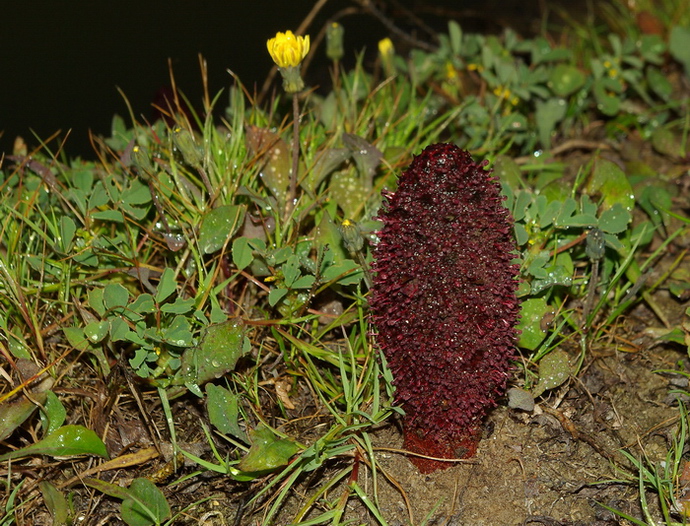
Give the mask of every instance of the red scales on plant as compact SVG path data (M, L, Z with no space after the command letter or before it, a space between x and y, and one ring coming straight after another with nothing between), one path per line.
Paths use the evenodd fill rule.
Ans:
M386 196L388 201L379 217L383 223L375 253L375 274L371 302L380 345L392 371L396 388L396 401L405 410L404 429L405 448L413 452L441 458L467 458L474 455L480 438L483 417L505 390L511 362L514 357L519 303L516 297L518 267L511 262L515 251L510 213L503 204L499 185L492 173L471 160L469 153L449 144L438 144L427 147L400 177L397 192ZM453 464L411 456L412 462L423 472L430 472Z

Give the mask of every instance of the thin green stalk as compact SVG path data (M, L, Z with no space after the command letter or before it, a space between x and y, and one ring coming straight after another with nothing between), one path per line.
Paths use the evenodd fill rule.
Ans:
M300 148L299 131L299 124L300 117L298 95L295 93L292 98L293 104L293 132L292 165L289 189L286 201L285 216L285 221L287 221L295 205L297 190L297 183L299 159Z

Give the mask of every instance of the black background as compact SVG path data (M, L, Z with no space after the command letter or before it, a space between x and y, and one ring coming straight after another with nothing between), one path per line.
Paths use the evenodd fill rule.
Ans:
M212 96L232 82L228 69L234 71L250 91L262 84L272 65L265 42L278 31L295 30L313 6L313 1L235 0L120 0L115 2L76 0L7 0L0 17L0 146L0 151L10 152L15 136L21 135L31 147L38 143L31 130L40 138L46 138L58 130L71 130L65 149L69 156L95 157L88 139L88 131L108 137L113 114L121 114L129 122L126 105L116 87L122 90L138 115L150 117L156 92L169 84L168 58L172 63L178 86L195 103L201 100L202 87L198 55L202 54L208 62L210 92ZM478 20L497 20L496 29L508 23L534 19L540 12L540 2L525 0L521 2L446 2L399 2L419 12L422 8L446 4L446 9L477 15ZM353 14L340 19L345 27L347 58L352 63L356 51L365 46L373 53L379 39L389 35L388 30L371 15ZM331 17L345 9L355 10L356 1L329 0L309 30L312 38ZM317 58L309 73L308 84L313 85L328 80L326 59ZM485 31L469 19L460 21L465 31ZM435 15L431 22L444 31L448 17ZM396 17L395 2L381 2L390 17ZM316 51L317 57L324 57L322 48ZM220 106L225 107L227 99L222 97Z

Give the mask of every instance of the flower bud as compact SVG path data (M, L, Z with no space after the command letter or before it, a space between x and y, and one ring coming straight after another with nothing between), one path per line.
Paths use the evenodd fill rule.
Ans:
M184 159L188 164L197 169L202 167L203 156L200 148L196 144L192 135L189 131L177 125L172 131L172 139L175 146L182 154Z
M340 229L344 244L349 253L353 256L362 250L364 242L364 240L358 225L349 219L345 219L342 223Z
M343 38L344 34L344 28L340 23L334 22L326 29L326 56L333 61L337 61L341 60L344 54Z
M141 178L148 182L155 172L155 170L147 149L138 145L134 145L132 149L130 158L132 163L137 170Z
M378 46L379 54L383 67L384 71L386 75L391 76L395 74L395 70L393 62L395 51L393 44L390 38L387 37L379 41Z

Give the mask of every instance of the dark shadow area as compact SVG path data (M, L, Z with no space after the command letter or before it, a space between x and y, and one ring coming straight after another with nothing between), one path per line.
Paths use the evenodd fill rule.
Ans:
M172 65L178 86L195 105L201 100L202 86L199 64L200 53L208 62L209 90L212 96L232 82L228 68L237 75L250 92L260 88L272 65L264 42L278 31L296 29L316 2L297 0L289 3L264 0L249 2L220 2L212 0L151 0L145 1L121 0L115 4L83 1L55 2L43 0L36 2L14 2L4 10L0 42L3 77L0 88L0 151L10 152L15 137L20 134L31 147L61 129L63 137L71 130L64 150L71 156L94 157L88 136L89 130L98 135L108 135L113 114L127 115L127 107L117 88L121 89L131 104L135 115L150 118L156 93L169 85L168 59ZM383 1L375 3L378 12L406 32L427 39L409 14L420 17L431 29L444 31L449 18L458 19L465 30L473 32L497 32L510 25L524 32L539 31L541 15L550 2L472 2ZM365 13L360 1L334 0L326 3L313 22L309 31L313 38L330 19L339 17L346 30L346 67L353 64L356 52L366 46L373 52L378 40L390 34L389 28L371 13ZM317 50L307 80L312 85L328 82L328 65L322 48ZM568 9L583 11L584 2L579 1ZM222 97L219 106L224 107L225 101Z

